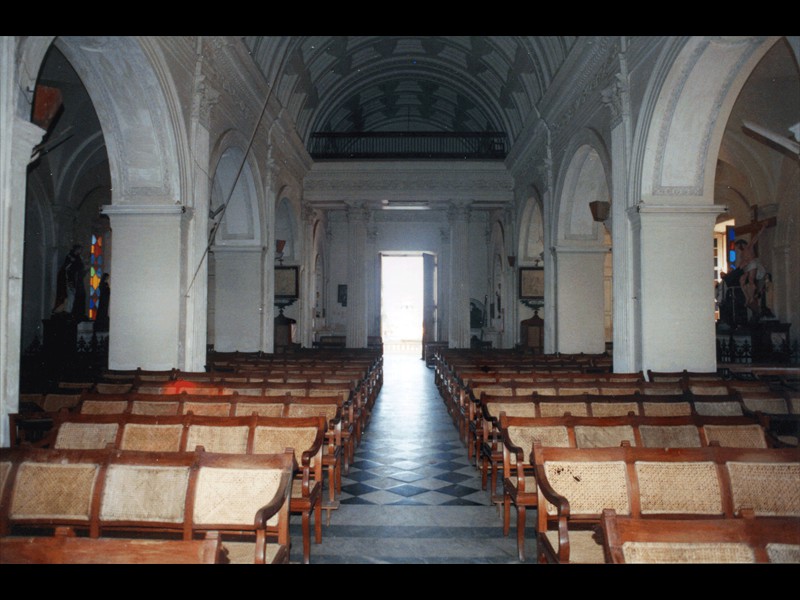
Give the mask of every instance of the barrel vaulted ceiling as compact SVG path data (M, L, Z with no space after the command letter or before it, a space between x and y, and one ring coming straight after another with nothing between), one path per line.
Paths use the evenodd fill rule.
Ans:
M392 131L441 132L504 132L512 146L537 107L575 41L574 37L460 36L297 36L293 37L251 37L245 39L253 57L281 103L290 113L304 142L315 132L369 132Z

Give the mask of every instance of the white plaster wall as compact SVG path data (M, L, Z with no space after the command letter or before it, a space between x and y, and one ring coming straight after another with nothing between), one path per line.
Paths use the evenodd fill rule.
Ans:
M422 211L418 213L398 211L393 214L377 211L372 222L376 232L374 252L432 252L441 257L446 249L443 244L449 245L449 241L442 242L442 228L449 232L449 224L444 214L437 211ZM347 277L347 223L342 214L332 212L330 222L331 233L328 266L328 309L326 316L326 334L345 334L347 322L347 310L337 302L338 284L349 284ZM485 218L474 214L469 225L469 295L483 301L486 294L488 244L485 229ZM449 313L450 307L441 304L446 295L441 290L448 284L447 273L448 266L440 261L438 270L440 295L439 299L440 305L439 316L440 320ZM380 306L369 306L370 315L380 312ZM371 264L370 259L375 257L366 257L365 264ZM468 311L463 318L469 319Z
M235 250L217 247L214 251L215 267L215 350L223 352L239 351L248 352L261 350L261 338L262 281L261 272L261 248Z
M604 252L577 252L559 251L556 263L558 272L557 277L557 351L567 353L599 353L605 351L604 306Z

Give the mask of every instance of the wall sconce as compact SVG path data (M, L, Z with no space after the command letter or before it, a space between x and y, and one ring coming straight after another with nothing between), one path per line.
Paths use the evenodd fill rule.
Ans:
M509 267L513 268L515 265L516 257L511 255L510 254L507 258L509 266Z
M608 219L610 212L610 202L604 201L594 201L589 203L589 205L592 215L594 221L599 222L604 222Z
M276 240L276 253L275 257L278 261L281 266L283 263L283 251L286 244L286 240Z

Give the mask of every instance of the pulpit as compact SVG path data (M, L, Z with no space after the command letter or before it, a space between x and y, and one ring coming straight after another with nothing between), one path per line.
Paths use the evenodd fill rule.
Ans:
M535 354L540 354L544 352L544 322L538 315L538 310L535 310L534 315L528 319L524 320L520 322L520 345L524 351L532 351Z

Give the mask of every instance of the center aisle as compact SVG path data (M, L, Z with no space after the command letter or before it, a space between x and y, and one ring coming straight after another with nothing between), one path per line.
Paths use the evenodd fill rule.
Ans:
M481 490L480 474L467 460L466 451L435 387L433 371L415 354L386 354L384 358L384 384L349 473L343 476L340 508L332 512L330 525L323 524L323 543L311 546L311 564L357 564L382 563L493 564L518 563L513 510L511 535L502 536L501 510L490 504L488 491ZM298 525L293 525L292 563L298 561L302 550ZM526 556L535 557L532 530L527 537Z

